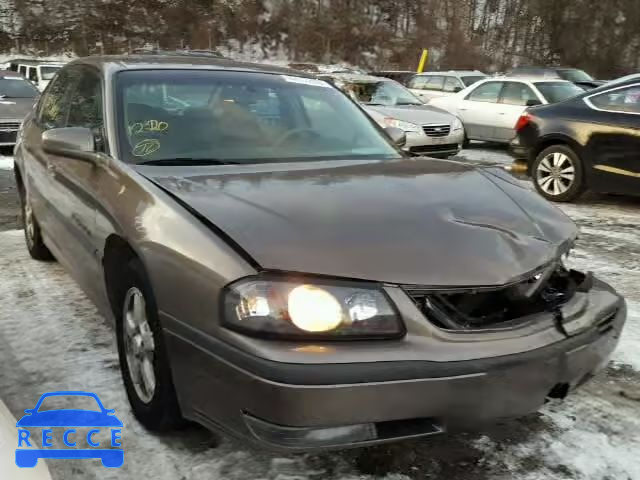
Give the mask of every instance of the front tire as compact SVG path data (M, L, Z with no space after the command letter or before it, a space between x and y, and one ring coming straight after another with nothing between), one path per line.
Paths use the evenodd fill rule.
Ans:
M21 204L22 216L26 245L29 253L32 258L39 261L50 261L55 259L52 254L44 243L41 229L33 211L32 205L28 194L23 189L20 196Z
M586 188L583 165L577 154L567 145L552 145L539 153L532 166L531 172L535 188L546 199L557 202L568 202L573 200L583 193Z
M119 282L115 312L116 320L116 330L120 367L126 392L135 417L147 428L154 431L165 431L174 429L184 424L176 395L153 294L140 260L132 259L127 265L124 277Z

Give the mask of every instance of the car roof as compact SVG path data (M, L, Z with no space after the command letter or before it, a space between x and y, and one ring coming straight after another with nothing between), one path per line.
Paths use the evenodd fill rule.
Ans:
M375 70L371 72L374 73L400 73L405 74L403 73L410 74L417 74L417 72L416 71L408 70Z
M479 83L485 83L491 81L508 81L526 83L564 83L571 84L572 82L563 79L557 78L553 78L533 76L497 76L493 77L488 77L473 85L477 85Z
M220 58L212 56L205 56L183 55L175 55L111 55L83 57L72 61L67 65L85 65L92 66L104 71L143 70L156 69L229 70L235 71L258 72L278 74L286 74L310 78L314 76L297 70L266 64L240 62L225 58Z
M370 75L347 73L336 73L334 74L321 74L316 76L319 78L330 78L341 81L345 82L362 83L371 83L390 82L394 81L388 78Z
M432 71L419 73L416 75L437 75L464 76L487 75L481 71L475 70L450 70L448 71Z
M8 76L13 77L18 77L22 79L26 79L23 75L17 72L10 70L0 70L0 77L4 77Z

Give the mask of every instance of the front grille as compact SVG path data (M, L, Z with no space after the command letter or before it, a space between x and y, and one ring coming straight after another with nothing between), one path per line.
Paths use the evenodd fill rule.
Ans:
M451 144L427 145L414 146L409 148L409 152L418 154L423 153L443 153L454 152L454 153L458 151L458 144L455 143Z
M0 122L0 132L11 132L18 131L20 126L20 123L12 122Z
M0 144L15 144L16 142L17 133L16 131L10 132L12 131L4 131L0 130Z
M450 135L451 126L447 124L432 124L428 125L423 125L422 127L423 131L427 136L432 137L444 137Z
M588 276L573 270L567 270L560 265L549 267L518 283L497 289L479 290L470 289L449 291L433 291L423 290L413 287L404 287L416 305L430 321L442 328L453 330L478 330L499 327L507 327L521 322L533 314L558 311L559 307L569 301L575 293L590 288ZM598 328L605 331L608 326L604 320Z

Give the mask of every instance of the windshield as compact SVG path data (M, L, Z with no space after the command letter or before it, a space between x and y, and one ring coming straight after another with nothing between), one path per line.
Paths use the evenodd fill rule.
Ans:
M556 71L561 78L573 82L584 82L593 81L593 79L590 75L583 71L578 69L560 69Z
M59 66L42 66L40 68L42 80L51 80L61 67Z
M546 100L550 103L557 103L573 97L582 93L584 93L584 89L572 83L566 82L536 82L535 85Z
M483 75L478 75L476 76L465 76L461 77L462 82L463 82L466 87L470 86L479 81L482 80L487 77Z
M246 72L177 70L142 70L122 72L117 76L118 128L119 145L125 160L136 163L155 162L173 159L205 164L214 162L245 163L290 160L397 158L401 154L367 116L341 93L324 81L293 76Z
M412 93L407 89L396 82L384 80L377 82L339 82L342 89L356 100L367 105L381 105L385 106L408 105L422 105L423 103Z
M0 80L0 97L5 98L35 98L39 93L37 89L28 81L20 77L2 77Z

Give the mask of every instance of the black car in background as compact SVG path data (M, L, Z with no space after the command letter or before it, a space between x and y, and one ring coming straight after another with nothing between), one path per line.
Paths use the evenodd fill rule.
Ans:
M548 199L555 201L572 201L586 189L604 193L640 194L640 79L636 78L627 81L606 85L560 103L529 108L519 119L516 126L517 135L511 145L512 154L517 158L527 159L529 173L538 192Z
M596 80L587 73L580 69L563 67L516 67L506 74L508 76L544 77L547 78L557 78L569 81L577 85L582 87L586 90L596 88L606 83L601 80Z
M389 78L396 81L401 84L406 86L411 79L416 75L416 71L396 70L387 70L385 71L377 71L369 72L369 75L382 77Z

